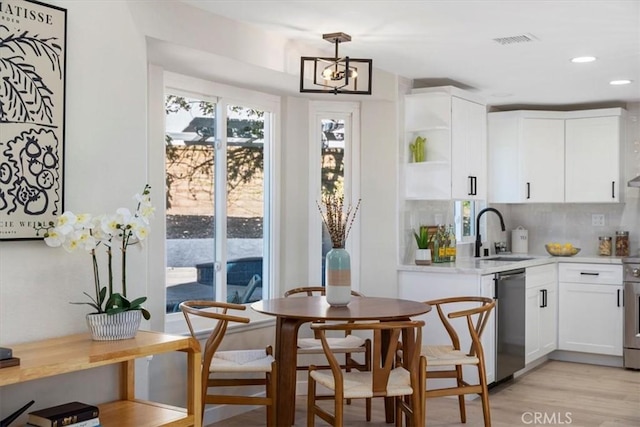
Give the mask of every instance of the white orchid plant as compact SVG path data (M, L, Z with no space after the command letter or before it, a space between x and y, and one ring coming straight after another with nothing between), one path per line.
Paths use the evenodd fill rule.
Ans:
M89 214L78 214L68 211L59 216L56 221L52 221L46 226L36 227L37 234L43 230L45 243L51 247L61 247L68 252L73 252L79 249L84 249L91 255L93 267L95 291L94 297L85 292L91 302L72 302L72 304L86 304L94 308L97 313L115 314L121 312L132 310L141 310L144 318L150 320L150 313L141 305L146 301L146 297L137 298L132 301L127 300L126 271L126 257L127 249L130 245L140 243L146 239L149 233L149 221L154 212L150 197L150 185L145 185L142 194L137 194L133 197L137 202L137 209L132 213L126 208L120 208L112 215L93 216ZM121 254L121 273L122 293L114 292L113 281L113 251L119 247ZM101 245L105 248L107 256L108 278L108 286L101 286L97 254L97 250Z

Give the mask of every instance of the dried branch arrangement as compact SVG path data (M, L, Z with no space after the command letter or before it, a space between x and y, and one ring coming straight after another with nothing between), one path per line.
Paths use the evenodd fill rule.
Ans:
M323 198L322 203L325 207L324 211L318 202L316 202L324 224L329 232L332 242L333 248L344 248L346 240L354 221L361 202L360 198L354 209L351 204L344 213L344 196L326 195Z

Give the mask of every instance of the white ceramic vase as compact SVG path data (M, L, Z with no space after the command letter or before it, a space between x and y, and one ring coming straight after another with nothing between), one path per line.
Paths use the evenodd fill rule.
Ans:
M139 328L142 317L142 310L131 310L114 314L108 314L104 313L96 314L88 314L86 317L88 326L93 340L100 341L118 340L134 338Z
M333 306L345 306L349 304L351 297L350 262L350 254L343 248L333 248L327 254L325 258L325 274L326 298L328 303Z

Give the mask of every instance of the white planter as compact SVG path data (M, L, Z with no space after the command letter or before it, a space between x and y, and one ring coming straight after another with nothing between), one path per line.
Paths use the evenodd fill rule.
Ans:
M415 255L415 264L418 265L430 265L431 263L431 250L429 249L417 249Z
M142 310L132 310L110 315L105 313L97 314L89 314L86 316L87 324L93 340L100 341L117 340L134 338L139 328L142 317Z

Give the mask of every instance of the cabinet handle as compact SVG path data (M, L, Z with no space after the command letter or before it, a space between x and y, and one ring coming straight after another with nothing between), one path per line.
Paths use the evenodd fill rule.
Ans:
M468 194L469 195L473 195L473 178L472 176L468 176L469 189Z
M542 299L542 303L540 306L540 308L545 308L548 306L547 295L547 291L546 289L542 289L540 290Z
M540 297L541 301L539 306L540 308L544 308L545 306L544 290L540 290Z
M526 199L530 199L530 182L527 182L526 184L527 188L527 192Z
M612 181L612 187L611 185L612 191L611 197L614 199L615 199L615 181Z
M620 289L618 289L617 292L617 307L621 307L620 294Z
M579 274L584 275L593 276L597 276L600 274L596 272L582 272Z

